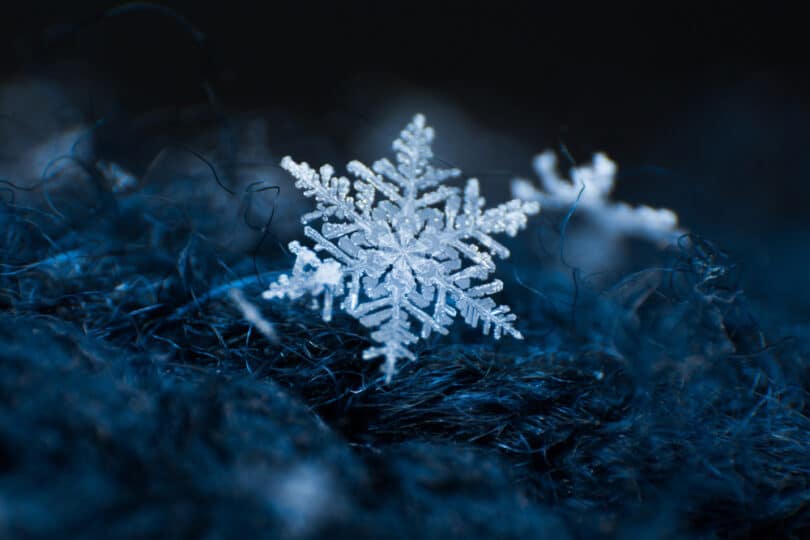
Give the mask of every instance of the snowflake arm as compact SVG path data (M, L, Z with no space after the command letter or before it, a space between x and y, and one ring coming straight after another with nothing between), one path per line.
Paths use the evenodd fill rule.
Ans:
M398 167L394 166L391 162L384 158L374 163L374 170L396 182L407 192L414 192L438 185L450 178L459 176L461 172L457 169L437 169L430 165L430 161L433 157L431 145L435 136L434 130L426 125L424 116L418 113L409 125L400 133L400 137L395 140L392 146L397 153Z
M466 237L472 237L500 258L508 258L510 254L507 248L492 238L490 234L506 233L510 236L514 237L520 229L526 228L527 216L539 212L539 202L514 199L497 207L481 212L486 200L480 196L480 190L478 180L474 178L468 181L464 194L464 213L460 220L458 230Z
M297 179L295 186L302 190L305 197L314 197L317 201L317 209L303 216L301 220L303 224L319 219L334 217L338 219L348 219L358 226L365 224L364 218L356 213L354 200L349 195L351 187L350 181L344 177L333 177L334 171L332 166L327 164L322 166L318 172L313 169L305 162L295 163L288 155L281 160L281 166Z
M370 168L358 161L351 161L346 168L355 179L353 183L345 177L335 177L333 167L325 165L317 171L286 156L281 164L296 180L296 186L316 201L316 210L303 216L304 235L314 243L314 251L293 241L289 248L297 257L292 273L283 275L263 294L266 299L313 297L322 310L323 320L330 320L336 301L341 309L371 330L371 339L377 343L363 352L363 359L385 358L382 367L387 382L395 374L397 360L416 358L410 346L434 332L445 335L458 314L472 327L480 325L485 336L491 332L497 340L502 334L523 338L513 324L516 318L508 306L498 305L490 296L503 290L501 280L486 281L495 268L493 257L508 258L509 250L492 237L497 234L515 235L527 224L527 216L539 212L538 202L514 200L485 211L477 179L469 179L463 193L442 183L461 174L457 169L435 168L431 163L434 132L418 114L393 143L397 164L381 158ZM307 224L317 220L322 222L319 230ZM422 326L418 335L412 326L414 322ZM323 252L328 258L320 258L317 252Z
M318 296L323 295L323 312L322 316L325 321L331 320L333 300L335 296L342 294L342 284L344 276L344 270L340 263L333 259L321 260L315 252L293 240L289 245L289 250L297 256L291 275L283 274L262 295L264 299L289 298L295 300L305 295Z

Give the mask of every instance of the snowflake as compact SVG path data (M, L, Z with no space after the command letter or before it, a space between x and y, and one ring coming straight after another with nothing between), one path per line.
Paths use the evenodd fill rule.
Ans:
M673 210L662 208L658 209L643 205L634 208L623 202L610 201L609 196L615 185L617 164L603 153L594 154L592 164L571 168L570 180L561 178L557 171L557 159L553 151L547 150L534 158L534 168L541 181L544 190L538 190L532 183L522 179L515 179L512 183L512 195L522 200L541 202L545 208L567 210L575 204L577 208L585 211L598 223L603 234L618 236L624 235L642 237L655 242L668 243L684 234L678 227L678 216Z
M297 299L305 295L312 296L325 321L330 321L336 300L342 299L338 307L372 330L371 337L378 344L364 351L363 359L385 358L382 368L388 383L396 371L396 360L416 358L409 346L435 331L444 335L458 313L472 328L480 324L485 335L492 331L497 340L504 333L523 339L513 324L516 318L508 306L497 305L490 296L500 291L504 284L498 279L482 283L495 269L493 257L508 258L509 250L490 236L501 232L513 236L527 224L527 216L539 212L539 203L514 200L484 211L477 178L469 179L463 192L442 183L461 174L457 169L434 168L431 163L434 132L418 114L393 143L397 164L381 158L370 168L354 160L346 168L356 179L353 183L345 177L335 177L333 167L325 164L317 172L304 162L296 163L287 155L280 164L297 180L295 186L317 201L316 210L301 217L304 225L321 219L321 231L306 225L303 234L315 243L314 251L294 241L288 247L297 256L291 275L283 275L264 292L263 297ZM412 320L422 325L419 336L410 328ZM322 252L329 257L321 259L316 252Z

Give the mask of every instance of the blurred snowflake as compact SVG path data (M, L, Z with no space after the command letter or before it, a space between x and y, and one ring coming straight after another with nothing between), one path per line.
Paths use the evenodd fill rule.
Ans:
M617 170L616 163L602 153L595 154L591 165L571 168L570 180L561 178L557 171L557 158L553 151L547 150L534 158L534 168L541 181L542 190L536 188L533 183L523 179L515 179L512 183L512 195L522 200L539 202L547 209L567 210L573 206L584 211L597 222L600 234L608 236L635 236L662 244L670 243L685 233L678 226L678 218L675 212L664 208L658 209L645 206L632 207L624 202L613 202L608 199L614 187Z
M509 250L490 235L504 232L512 237L527 224L527 216L539 212L539 203L514 200L484 211L477 179L469 179L462 195L458 188L443 186L444 181L462 174L456 169L441 169L431 166L433 131L418 114L394 142L397 166L382 158L370 168L355 160L346 167L356 179L353 185L348 178L335 176L333 167L325 164L317 172L306 163L296 163L287 155L280 164L296 178L296 187L317 201L316 210L301 217L303 225L319 219L323 222L320 232L306 225L303 233L315 243L314 251L294 241L289 245L296 258L291 275L282 275L263 295L267 299L287 297L293 300L309 294L322 310L323 320L330 320L336 298L343 298L339 308L374 330L370 337L379 344L364 351L363 359L386 358L381 368L388 382L395 373L397 360L416 358L408 346L436 331L444 335L458 313L473 328L480 322L485 336L491 329L496 340L504 333L523 339L513 325L516 318L508 306L498 305L489 296L500 291L504 284L497 279L474 286L472 280L483 281L496 269L492 257L508 258ZM411 318L422 324L419 337L411 329ZM316 251L332 256L321 260Z

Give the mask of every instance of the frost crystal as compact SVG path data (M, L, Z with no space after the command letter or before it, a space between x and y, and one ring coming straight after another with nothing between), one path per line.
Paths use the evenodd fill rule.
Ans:
M667 243L682 235L683 231L678 228L678 217L672 210L652 208L644 205L634 208L623 202L611 202L609 196L614 187L617 170L616 163L602 153L595 154L591 165L572 168L569 180L561 178L557 172L556 157L553 151L547 150L535 157L534 167L541 181L543 190L538 190L532 183L522 179L515 179L512 183L512 194L521 200L541 202L546 208L566 210L575 204L599 222L604 232L619 235L637 236L658 242Z
M308 295L320 300L323 320L330 320L336 300L342 299L338 307L372 330L371 338L379 344L364 351L363 359L386 358L381 368L389 382L395 372L396 360L416 357L408 347L434 331L444 335L458 313L473 328L480 323L485 336L491 329L496 340L504 333L523 339L513 325L516 318L508 306L498 305L489 296L502 290L503 283L497 279L483 283L496 268L492 257L507 258L510 251L490 236L501 232L513 236L527 224L527 215L539 212L539 203L514 200L485 211L477 179L470 178L462 194L458 188L442 185L445 180L461 175L458 169L442 169L431 166L433 129L425 125L424 116L418 114L393 143L397 165L383 158L370 167L353 160L346 168L357 180L335 176L333 167L325 164L317 172L304 162L296 163L287 155L280 164L296 178L296 187L317 201L316 210L301 217L303 225L321 219L320 231L306 225L303 233L315 243L314 251L294 241L289 245L296 258L291 275L283 275L262 295L267 299L287 297L293 299ZM411 331L412 319L421 324L420 336ZM322 260L316 252L326 252Z

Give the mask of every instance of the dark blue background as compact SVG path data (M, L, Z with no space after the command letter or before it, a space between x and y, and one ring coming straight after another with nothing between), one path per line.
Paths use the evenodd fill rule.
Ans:
M447 104L500 140L501 147L476 133L460 133L461 126L439 126L456 141L481 139L467 155L440 138L438 149L446 159L504 186L511 174L529 175L531 154L564 142L576 160L588 161L593 151L605 151L620 164L617 199L675 208L684 225L732 250L745 265L750 290L805 313L810 296L805 270L810 258L810 190L806 186L810 132L810 80L801 49L802 18L780 4L745 8L713 2L653 5L540 2L495 3L491 2L297 2L170 3L167 9L137 3L81 2L32 2L26 11L4 16L5 79L23 73L44 73L57 79L87 79L86 116L142 115L157 109L210 103L213 94L222 112L284 110L305 133L317 133L333 143L329 151L310 160L344 162L355 155L359 135L383 124L380 146L390 140L389 130L402 123L385 116L393 104L412 103L429 114ZM279 154L312 152L291 136L289 126L278 126L271 141ZM136 169L151 158L132 155L131 145L111 140L106 150ZM92 96L100 88L116 97L114 107Z

